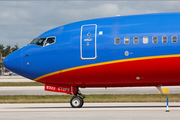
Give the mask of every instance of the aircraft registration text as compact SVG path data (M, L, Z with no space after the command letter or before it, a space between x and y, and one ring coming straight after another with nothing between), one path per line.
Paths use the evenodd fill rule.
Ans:
M78 88L70 86L66 86L52 85L46 84L44 90L45 88L45 92L46 91L58 92L72 94L76 93L77 89Z

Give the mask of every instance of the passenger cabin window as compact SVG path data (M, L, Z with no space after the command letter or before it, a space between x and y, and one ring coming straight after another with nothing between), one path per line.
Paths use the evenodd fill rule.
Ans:
M37 44L37 45L41 43L44 43L44 39L46 38L38 38L40 39L35 38L30 44ZM45 44L45 46L49 44L47 43L51 44L55 42L55 38L53 36L52 38L48 38ZM172 38L172 43L177 43L178 39L179 38L175 35L173 35ZM143 38L143 42L144 44L148 44L149 40L150 39L146 36L144 37ZM167 43L168 41L168 37L166 36L162 36L162 43ZM128 37L124 37L124 44L129 44L130 42L130 38ZM154 43L158 43L158 38L157 36L153 36L152 38L152 42ZM133 43L136 44L140 43L139 42L139 37L134 37L133 39ZM118 37L117 36L114 40L114 41L116 45L120 44L120 38Z
M153 43L158 43L158 37L156 36L154 36L152 40Z
M162 42L165 43L167 43L167 36L163 36L162 38Z
M116 45L120 44L120 38L118 37L115 38L115 43Z
M177 42L177 36L172 36L172 42L175 43Z
M124 44L129 44L129 37L125 37L124 40Z
M148 43L148 37L143 37L143 43L146 44Z
M133 42L135 43L133 44L138 44L139 42L139 37L134 37Z
M55 42L55 37L49 37L47 38L37 38L33 39L33 40L30 44L38 45L39 46L43 46L41 47L46 46L52 44Z

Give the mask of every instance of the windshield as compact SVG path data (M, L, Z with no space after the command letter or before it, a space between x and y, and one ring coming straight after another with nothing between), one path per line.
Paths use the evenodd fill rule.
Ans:
M37 38L33 39L31 43L29 44L32 44L40 46L45 46L55 43L55 37L49 37L45 38Z
M37 42L38 38L37 38L33 39L33 41L29 44L35 44Z
M43 46L45 42L46 38L39 38L39 39L36 43L36 45Z

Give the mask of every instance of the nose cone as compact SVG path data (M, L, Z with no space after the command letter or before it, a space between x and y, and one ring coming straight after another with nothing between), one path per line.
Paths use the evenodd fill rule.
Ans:
M20 75L22 75L22 66L21 61L22 63L21 58L21 49L19 50L17 50L6 57L3 62L3 66L9 70Z

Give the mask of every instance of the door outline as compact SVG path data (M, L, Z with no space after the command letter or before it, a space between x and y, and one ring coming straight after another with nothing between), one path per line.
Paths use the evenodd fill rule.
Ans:
M81 28L80 42L80 52L81 56L79 57L83 60L85 60L96 59L97 57L97 50L96 46L97 48L96 44L97 30L97 25L95 24L84 24L86 25L82 25ZM94 57L84 58L83 59L82 52L82 31L84 26L95 26L95 56Z

